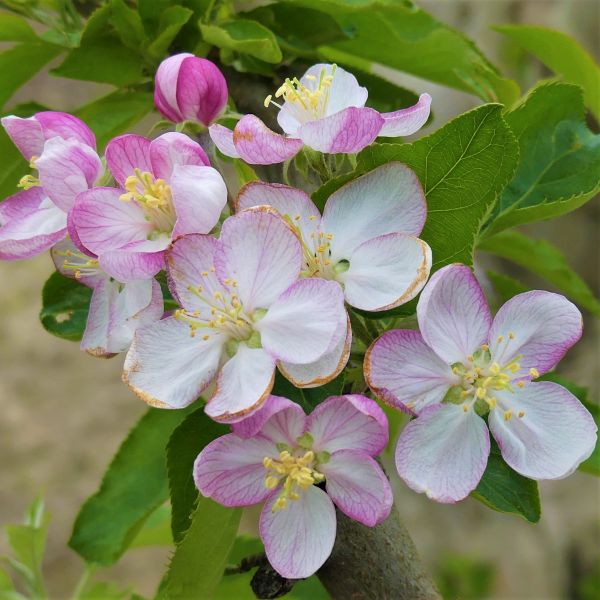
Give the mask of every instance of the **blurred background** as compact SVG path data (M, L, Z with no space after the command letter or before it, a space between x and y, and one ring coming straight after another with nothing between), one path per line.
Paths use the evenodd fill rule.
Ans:
M27 505L41 491L53 516L45 569L52 598L64 598L81 572L81 560L66 545L78 507L98 486L106 466L129 429L146 408L120 381L122 357L102 361L79 352L77 345L47 335L38 320L42 284L54 268L48 255L24 262L0 263L0 524L20 521ZM543 513L541 522L534 526L517 517L499 514L470 499L456 506L438 505L412 492L397 479L393 480L399 510L429 570L434 574L446 597L506 599L563 599L591 600L600 597L600 479L578 472L566 480L541 484ZM519 81L524 91L536 80L549 75L538 62L507 45L489 26L498 23L529 23L555 28L574 36L598 60L600 56L600 0L423 0L419 4L438 18L469 35L496 65ZM599 237L600 207L597 200L558 220L526 227L528 235L549 240L563 251L574 268L599 296ZM111 90L108 86L69 81L40 74L14 96L14 104L35 99L60 110L68 110ZM144 595L153 594L169 555L167 548L133 550L103 575ZM590 399L597 402L600 385L599 323L591 315L585 314L585 336L560 365L559 372L590 390ZM436 120L424 133L432 131L449 119L479 103L473 96L407 77L400 81L414 90L431 92ZM480 264L517 277L531 286L547 286L524 271L481 255ZM1 539L0 555L6 550L5 539ZM145 134L148 128L142 122L138 130Z

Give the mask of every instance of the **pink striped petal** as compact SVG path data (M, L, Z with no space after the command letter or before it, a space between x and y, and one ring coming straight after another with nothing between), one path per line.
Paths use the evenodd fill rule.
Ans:
M144 279L152 278L165 267L164 256L164 252L131 252L121 249L104 253L99 256L99 261L101 268L114 278L121 282L129 282Z
M272 131L256 116L251 114L243 116L237 124L233 133L233 141L237 152L242 159L248 163L266 165L280 163L290 159L298 153L303 145L302 140L283 136Z
M448 364L466 361L466 357L476 351L481 344L486 343L492 320L489 308L482 290L471 270L466 265L452 264L437 271L431 278L421 294L417 309L418 322L425 342Z
M150 161L152 168L152 172L156 178L161 178L169 181L174 169L178 166L190 165L205 166L210 166L210 162L206 154L200 145L185 134L174 132L168 132L151 141L149 148Z
M44 144L46 139L43 134L41 125L34 117L24 118L11 115L1 118L1 123L11 140L26 160L30 161L34 156L39 157L42 153Z
M375 109L368 108L350 107L332 115L302 124L298 130L298 134L303 143L315 150L325 153L346 153L353 154L359 152L374 141L382 127L384 120Z
M417 418L410 422L401 433L396 450L396 464L400 477L416 492L425 493L430 498L443 503L453 503L464 499L475 489L485 470L490 450L490 442L486 422L471 409L464 413L462 405L448 404L430 406L424 409Z
M450 366L439 358L427 345L418 331L410 330L392 330L386 332L375 341L366 353L364 364L364 372L366 381L375 395L388 404L403 411L417 414L428 405L441 403L449 388L460 383L459 378L453 374Z
M326 491L337 507L350 518L367 526L372 527L384 521L389 515L393 502L393 494L388 480L381 468L374 459L360 451L353 449L335 451L330 457L328 461L319 465L319 470L326 475Z
M124 134L113 139L106 145L105 156L108 167L113 176L122 187L128 177L135 174L135 170L139 169L143 172L147 172L152 173L152 164L150 156L150 149L151 141L143 136L131 134Z
M372 456L378 455L385 447L388 441L388 423L387 418L376 402L362 395L355 394L342 396L333 396L317 406L309 416L306 427L313 437L315 451L325 450L330 453L340 450L353 449Z
M312 486L302 493L299 500L289 502L287 508L273 512L272 508L278 494L274 494L266 503L261 513L259 524L260 535L265 545L265 551L270 564L281 576L291 579L300 579L308 577L316 572L328 558L333 548L336 531L336 516L333 504L325 492L314 486Z
M235 146L233 138L233 131L219 124L213 124L208 128L210 137L217 148L226 156L234 158L241 158Z
M381 114L385 122L378 136L387 137L407 136L414 133L423 127L429 117L431 104L431 96L426 93L420 95L418 102L411 107L391 112Z
M194 464L193 474L196 487L205 497L209 497L225 506L234 507L247 506L259 503L266 500L273 490L265 488L266 471L263 465L263 459L267 457L278 459L279 453L275 444L264 438L243 439L235 434L227 434L216 439L206 446L198 456Z
M179 108L176 97L177 93L179 73L182 62L187 58L195 56L190 53L181 53L176 55L169 57L161 62L156 72L155 78L154 101L157 110L167 119L177 123L185 120Z

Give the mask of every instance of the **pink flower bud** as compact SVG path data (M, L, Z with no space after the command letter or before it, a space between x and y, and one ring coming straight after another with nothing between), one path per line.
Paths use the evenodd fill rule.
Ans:
M222 73L211 61L186 53L181 53L165 59L159 66L155 78L155 86L154 99L156 107L163 116L174 122L181 122L187 120L199 122L207 126L219 116L227 103L228 93L226 81Z

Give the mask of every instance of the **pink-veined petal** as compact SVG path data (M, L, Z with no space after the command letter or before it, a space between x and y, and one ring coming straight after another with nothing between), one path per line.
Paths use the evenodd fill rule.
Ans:
M365 379L375 395L388 404L403 411L417 414L428 405L441 403L449 388L460 383L458 377L452 373L450 366L440 359L427 345L418 331L410 330L392 330L386 332L375 341L366 353L364 364Z
M341 396L333 396L318 405L309 416L306 427L313 437L315 452L324 450L331 453L341 450L352 449L360 451L371 456L376 456L384 449L388 441L388 423L387 418L376 402L365 396L357 394L352 394Z
M190 336L190 327L174 317L169 317L138 330L125 360L123 378L133 392L150 405L161 408L182 408L194 402L215 377L218 370L226 338L219 334L212 334L207 341L201 336Z
M49 140L53 137L60 137L64 139L68 139L73 138L95 150L96 148L96 140L93 132L83 121L71 114L57 111L43 111L35 114L33 118L41 125L43 135L45 140Z
M517 389L515 393L498 392L498 404L496 409L490 411L489 422L490 429L500 448L504 459L513 469L527 477L543 480L564 478L574 472L581 462L591 456L597 441L597 427L592 416L576 397L563 387L555 383L543 381L529 383L522 389ZM509 419L507 412L511 411Z
M161 62L156 72L155 78L154 101L155 105L158 110L165 118L174 122L180 122L185 120L179 108L176 97L177 93L179 73L182 62L187 58L195 56L190 53L181 53L169 57Z
M437 404L425 408L418 417L409 423L401 433L396 450L396 464L400 477L416 492L425 493L430 498L443 503L453 503L464 499L475 489L485 470L490 450L490 443L488 430L484 420L471 409L465 412L462 405L448 404Z
M260 207L239 213L227 219L222 226L219 246L215 254L215 266L220 280L231 279L236 280L239 296L246 310L251 312L255 309L269 307L298 277L301 268L302 254L299 241L288 225L271 208Z
M234 158L241 158L235 146L233 139L233 131L224 126L217 124L213 124L208 129L210 137L217 148L226 156Z
M423 127L429 117L431 104L431 96L426 93L420 95L418 102L413 106L395 111L381 114L385 122L378 136L387 137L407 136L414 133Z
M149 148L149 155L153 173L156 178L161 178L169 182L174 169L178 166L192 165L201 166L210 166L210 162L206 154L200 145L183 133L175 132L168 132L151 141Z
M308 577L317 571L330 555L335 541L336 525L336 516L333 504L325 492L312 485L308 490L302 492L299 500L289 502L287 508L273 512L272 508L277 497L276 493L267 501L261 513L259 524L260 535L265 546L265 551L270 564L281 576L291 579L300 579Z
M477 350L479 346L487 341L492 319L489 308L481 287L469 267L458 264L452 264L437 271L430 279L421 294L417 308L417 314L420 330L425 341L446 363L464 362L468 356Z
M105 357L109 357L113 355L107 351L108 341L109 313L109 309L113 288L120 285L116 282L111 281L107 275L96 282L90 303L86 327L81 342L80 348L94 356Z
M233 143L238 154L246 163L266 165L280 163L290 159L297 154L303 145L302 140L283 136L272 131L255 115L247 114L237 123L233 133Z
M122 249L104 253L99 256L99 261L101 268L114 278L122 282L130 282L138 280L152 278L165 267L164 252L147 252L143 251L139 252L127 251Z
M303 143L315 150L325 153L344 153L353 154L359 152L373 142L377 136L384 122L382 118L376 110L369 108L350 107L332 115L302 124L298 130L298 135Z
M29 161L35 156L40 156L43 150L45 139L43 134L41 125L34 117L24 118L18 117L14 115L9 115L0 119L1 123L11 140L26 160Z
M299 280L288 288L269 308L265 316L255 324L255 329L260 332L263 346L278 360L295 364L311 363L321 357L330 349L332 344L344 337L346 333L346 316L342 289L336 282L313 278Z
M92 187L102 172L102 164L100 158L91 147L73 138L66 140L55 136L46 142L42 154L36 161L35 165L39 175L39 179L44 190L53 202L67 213L73 206L78 194Z
M530 368L536 368L542 374L553 369L568 351L581 337L583 324L581 313L575 305L561 295L545 291L536 290L516 295L502 306L495 317L490 330L489 342L492 359L503 365L520 356L518 362L521 367L521 372L514 373L514 377L528 374Z
M274 443L267 439L259 437L244 439L235 434L228 434L215 439L204 448L198 456L194 464L193 474L196 487L205 497L209 497L223 505L231 507L249 506L266 500L273 491L265 486L266 469L263 465L263 459L267 457L278 459L279 453Z
M427 210L424 193L416 174L404 164L393 162L377 168L343 186L329 197L325 207L320 230L333 235L331 246L333 262L349 258L354 250L361 244L376 237L391 233L404 233L409 235L418 236L424 225Z
M367 526L372 527L384 521L389 515L393 502L393 494L388 480L381 468L373 458L358 450L352 449L335 451L326 462L319 465L319 469L326 477L326 491L337 507L350 518Z
M205 408L206 413L217 422L233 423L243 419L261 406L269 395L274 383L275 361L263 348L249 348L243 341L238 347L236 354L225 363L218 376L214 393Z
M428 244L418 238L400 233L392 233L371 239L357 247L349 258L349 269L338 276L338 280L343 283L346 301L352 306L367 311L376 311L389 310L407 302L416 296L426 283L431 267L431 250Z
M173 202L177 216L177 220L172 235L176 237L192 233L209 233L215 226L219 220L221 213L227 202L227 187L220 173L215 168L204 166L187 165L185 166L176 166L171 177L171 185Z
M124 134L113 139L106 145L105 156L108 167L113 176L119 185L123 186L127 178L135 174L135 170L152 173L152 165L150 157L150 149L151 141L145 137L133 134Z

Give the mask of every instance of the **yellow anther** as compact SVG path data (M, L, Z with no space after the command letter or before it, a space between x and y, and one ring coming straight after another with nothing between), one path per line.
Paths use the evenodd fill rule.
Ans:
M540 375L538 370L534 368L531 368L530 371L530 375L534 378L538 378Z
M513 332L509 332L508 335L509 339L513 340L515 338L515 334Z
M512 410L508 410L504 412L504 420L506 421L510 421L512 418L512 414L513 416Z
M525 415L525 411L519 411L518 416L520 418L521 418Z
M469 408L467 404L464 404L463 406L463 410L466 414L468 412Z
M263 103L265 108L268 108L272 100L272 95L267 95L265 99L264 98L264 103Z
M489 345L487 344L483 344L482 343L481 348L484 351L488 351L489 349Z
M521 380L517 382L517 385L519 388L523 388L525 386L525 382Z
M210 336L208 334L204 334L202 339L205 341L207 341L208 340Z
M476 397L480 399L484 399L485 398L487 393L485 388L481 387L479 387L478 389L477 387Z
M473 355L469 355L468 354L467 359L469 362L474 362L474 358Z
M501 334L497 339L497 343L503 343L501 342L505 339L504 338Z
M213 266L211 266L209 270L210 270L210 272L214 273L215 271L215 267Z
M493 409L496 407L497 403L497 399L494 397L489 397L491 398L486 398L486 400L490 408Z
M40 180L32 175L26 175L21 178L17 186L18 187L27 190L41 185Z
M202 270L201 275L205 277L208 276L208 271L203 271Z
M314 215L310 215L309 218L309 220L314 221L318 218Z

